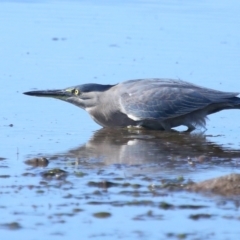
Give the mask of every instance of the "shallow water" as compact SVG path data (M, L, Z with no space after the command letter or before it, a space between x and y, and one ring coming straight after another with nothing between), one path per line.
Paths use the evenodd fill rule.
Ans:
M179 78L204 86L226 91L240 91L239 12L240 4L236 1L193 1L123 1L119 2L101 1L2 1L0 5L1 36L0 41L2 60L0 66L1 98L0 194L0 206L1 210L0 231L3 239L57 239L61 238L74 239L78 236L83 239L167 239L239 239L239 202L237 197L227 198L221 196L187 192L182 187L189 182L196 182L232 173L240 173L239 111L235 110L222 112L209 117L206 131L199 130L191 134L181 133L166 133L136 129L119 129L103 130L91 120L87 113L69 104L49 99L33 98L21 94L32 89L42 89L61 88L89 82L113 84L128 79L155 77ZM49 160L42 165L36 161L43 157ZM49 170L60 169L57 173Z

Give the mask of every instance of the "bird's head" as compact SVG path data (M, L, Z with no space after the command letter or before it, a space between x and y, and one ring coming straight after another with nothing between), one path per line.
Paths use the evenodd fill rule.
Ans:
M89 84L77 85L77 86L65 88L66 89L56 90L41 90L25 92L23 93L30 96L45 97L49 97L59 99L73 104L84 109L91 107L96 106L99 96L103 92L115 85L104 85L91 83Z

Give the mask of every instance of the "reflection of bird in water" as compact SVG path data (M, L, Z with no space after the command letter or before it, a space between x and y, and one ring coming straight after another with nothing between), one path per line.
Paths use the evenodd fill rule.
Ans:
M114 85L86 84L76 86L60 90L34 91L24 93L27 95L45 97L53 97L73 104L86 110L97 123L104 127L129 126L140 126L152 129L167 130L182 125L188 127L188 131L194 130L196 126L205 126L205 120L208 115L226 109L240 109L240 98L237 97L238 93L227 92L223 92L205 88L188 83L180 80L162 79L143 79L139 80L132 80Z
M99 166L118 164L121 166L137 166L145 168L152 167L153 171L188 171L189 162L204 162L210 166L224 162L224 166L228 164L232 165L232 158L239 158L240 154L239 150L234 151L225 149L222 147L208 141L206 139L205 135L201 134L174 133L168 132L162 132L145 130L127 129L118 128L113 129L103 128L95 133L86 144L70 151L60 154L59 157L75 161L76 159L79 164L86 164L91 168L99 168ZM55 159L59 156L55 155L51 157ZM211 159L211 162L207 161Z

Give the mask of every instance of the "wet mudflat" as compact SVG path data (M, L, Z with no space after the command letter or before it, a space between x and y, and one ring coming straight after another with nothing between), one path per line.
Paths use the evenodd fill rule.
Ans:
M0 15L2 36L0 40L2 60L0 67L1 94L0 149L0 207L1 211L0 230L2 239L114 239L239 239L240 232L239 228L240 218L239 208L240 140L239 111L225 111L209 117L207 128L188 133L174 132L168 133L131 128L127 129L101 129L85 112L69 104L49 99L31 98L21 93L33 89L48 89L65 87L90 82L112 84L128 79L152 77L166 77L183 79L201 85L224 91L240 91L239 25L239 4L236 0L225 3L217 1L208 2L176 1L132 1L125 3L70 1L49 2L37 1L6 1L0 3Z

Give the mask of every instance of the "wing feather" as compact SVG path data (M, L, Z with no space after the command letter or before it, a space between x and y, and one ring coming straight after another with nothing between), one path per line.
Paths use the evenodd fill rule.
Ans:
M225 102L229 99L238 95L238 93L223 92L201 87L180 80L162 79L146 79L142 80L132 80L119 84L120 98L120 104L123 112L130 116L133 120L154 119L163 120L176 117L190 113L197 110L202 109L213 103L220 103Z

